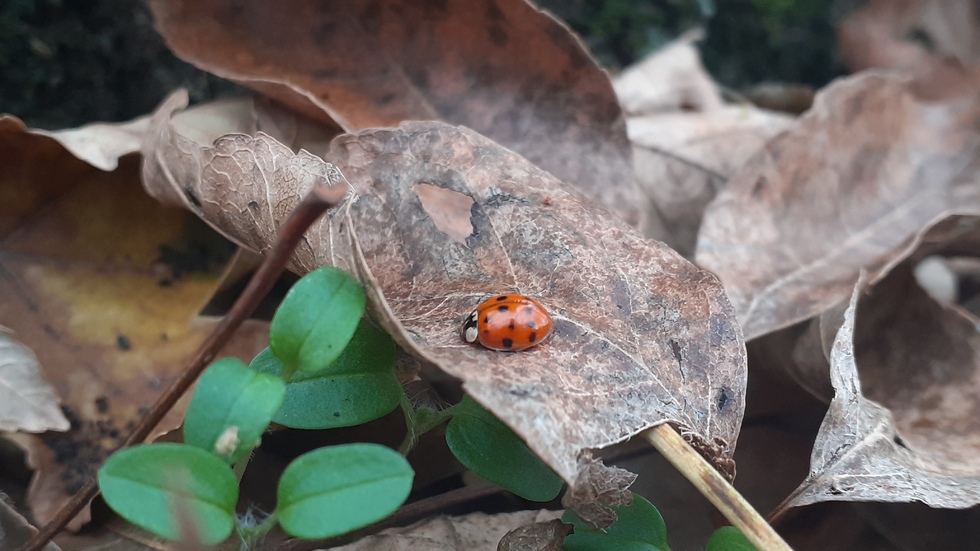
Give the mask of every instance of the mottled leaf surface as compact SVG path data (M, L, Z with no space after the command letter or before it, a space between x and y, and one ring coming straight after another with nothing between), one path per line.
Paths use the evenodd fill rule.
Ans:
M696 257L699 264L717 274L725 285L748 339L817 315L845 298L863 269L874 282L911 253L924 231L950 214L980 214L980 189L977 178L980 155L980 109L975 94L941 103L925 101L915 95L911 80L892 75L868 73L837 81L818 95L812 109L798 120L791 129L770 141L729 183L707 208L698 238Z
M745 379L744 346L730 306L717 279L693 266L663 244L647 240L604 209L598 208L525 159L470 130L434 122L420 122L339 137L326 160L343 169L354 193L313 227L294 258L301 272L330 264L355 273L364 281L374 315L405 349L464 381L465 390L509 425L566 481L577 480L579 453L619 442L653 425L669 422L679 425L713 459L725 465L730 459L741 419ZM269 141L262 136L224 138L193 157L212 159L187 191L217 213L210 221L251 249L266 249L278 225L314 179L289 180L282 186L265 168L313 158L304 153L272 162L275 145L261 151L254 146ZM464 343L457 332L466 315L483 299L503 291L534 295L550 310L555 322L554 334L540 346L517 354L495 352ZM471 227L466 237L440 231L416 190L425 184L472 200L469 211L451 207ZM149 173L148 188L165 187L174 181L152 176L183 171L182 154L164 144L153 156L170 162ZM161 110L156 119L163 124L167 113Z
M207 71L244 84L297 109L311 117L335 121L347 132L381 126L394 126L405 120L439 120L470 127L518 153L612 210L634 225L641 223L648 204L633 178L629 146L621 111L609 79L566 26L524 0L471 0L464 2L397 0L338 2L308 2L301 0L231 4L219 0L150 1L157 27L175 54Z

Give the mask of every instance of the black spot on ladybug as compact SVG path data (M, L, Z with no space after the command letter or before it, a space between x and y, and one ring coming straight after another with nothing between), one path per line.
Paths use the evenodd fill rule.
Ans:
M515 330L515 323L513 319L509 322L508 327L508 329L512 331Z
M484 329L483 332L484 335L488 335L490 334L490 330L488 329Z
M537 336L536 332L531 332L528 338L529 343L534 343L536 340Z
M503 295L496 297L495 301L505 301L509 298L507 296Z
M537 328L536 327L536 323L532 320L530 320L526 322L526 326L531 329Z
M124 335L120 334L117 336L116 343L118 348L125 351L130 350L132 347L131 341Z
M502 306L498 306L498 311L501 312L506 312L509 310L509 306L505 305L500 305Z
M507 338L503 338L505 339L502 339L502 344L504 348L511 348L513 347L513 343L512 339Z
M529 316L533 315L534 311L534 308L530 306L526 306L523 311L525 312L523 313Z
M488 314L484 319L484 324L489 324L490 322L490 318Z

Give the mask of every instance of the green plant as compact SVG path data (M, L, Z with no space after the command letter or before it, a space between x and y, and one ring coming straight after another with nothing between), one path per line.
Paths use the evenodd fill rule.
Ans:
M617 521L604 530L594 530L569 510L563 515L562 520L574 526L574 532L567 537L562 548L565 551L670 551L667 541L666 525L658 509L648 501L639 495L634 495L633 503L627 506L613 507L617 515ZM739 530L730 525L716 530L707 543L706 551L756 551Z
M225 540L234 530L245 543L257 540L278 523L289 535L302 538L327 538L360 528L391 514L408 498L415 474L405 457L422 434L447 421L446 442L461 462L475 473L530 500L549 501L559 494L563 481L533 454L514 432L469 397L443 411L413 405L395 375L395 346L390 336L364 319L365 295L357 281L345 271L322 267L299 280L284 298L270 325L270 345L248 364L232 358L217 359L201 376L187 411L184 427L185 444L145 444L114 453L99 471L98 482L106 503L128 521L166 538L212 544ZM399 452L376 444L352 444L320 448L296 458L284 471L278 485L276 510L259 522L237 517L238 483L253 450L271 422L302 429L326 429L363 424L387 414L401 405L408 430Z

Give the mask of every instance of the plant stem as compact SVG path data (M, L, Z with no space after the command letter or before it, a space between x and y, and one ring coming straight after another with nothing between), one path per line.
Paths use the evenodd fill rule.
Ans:
M278 238L262 264L227 314L200 346L181 375L159 398L150 411L141 421L120 447L124 448L143 442L157 425L200 375L241 324L250 316L284 270L295 248L309 227L327 210L341 203L348 192L348 184L331 185L317 184L292 212L280 229ZM37 551L45 545L99 493L96 480L93 476L23 548L19 551Z
M257 525L249 527L238 525L237 530L238 534L245 546L251 548L253 543L267 534L278 522L277 512L273 511L270 515Z
M401 455L406 456L413 450L421 435L444 423L454 415L454 405L442 410L435 410L427 408L416 410L414 404L403 391L400 402L400 406L404 414L407 432L398 450ZM419 415L423 411L429 412L425 415Z
M668 424L662 424L642 432L642 436L647 440L679 471L759 550L772 551L792 551L789 546L761 516L728 482L721 474L698 453Z

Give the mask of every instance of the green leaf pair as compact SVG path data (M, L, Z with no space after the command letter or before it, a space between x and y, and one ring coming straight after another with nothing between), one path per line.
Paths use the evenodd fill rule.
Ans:
M325 267L303 277L288 293L270 325L270 347L253 360L251 368L235 358L224 358L213 363L200 379L187 412L184 429L186 444L153 444L137 446L112 455L99 471L99 484L108 505L127 520L161 536L209 545L225 540L234 528L239 483L229 463L245 461L272 420L298 428L328 428L361 424L390 412L400 401L402 390L394 372L395 350L391 337L362 320L366 299L358 283L348 273ZM374 444L351 444L315 450L297 458L283 471L278 490L278 509L264 526L266 530L278 521L289 534L299 537L324 538L357 529L389 515L403 503L411 489L414 472L402 456L388 448Z

